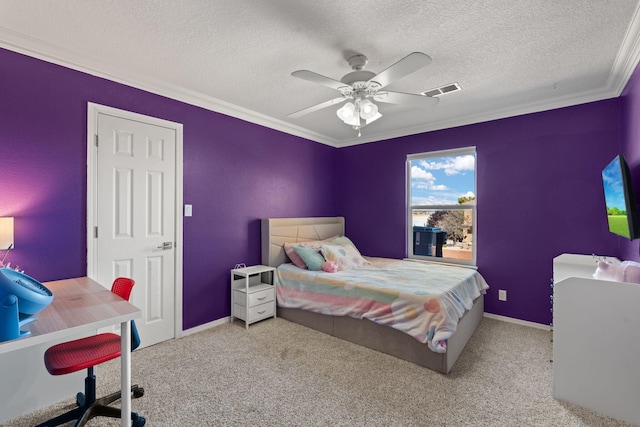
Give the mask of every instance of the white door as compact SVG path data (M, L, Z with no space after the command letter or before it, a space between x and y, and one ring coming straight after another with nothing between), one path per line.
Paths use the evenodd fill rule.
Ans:
M142 319L135 321L144 347L175 337L175 293L176 199L176 129L156 125L98 112L97 119L96 206L95 213L96 265L94 270L97 281L109 287L114 279L121 276L133 278L136 282L130 301L143 311Z

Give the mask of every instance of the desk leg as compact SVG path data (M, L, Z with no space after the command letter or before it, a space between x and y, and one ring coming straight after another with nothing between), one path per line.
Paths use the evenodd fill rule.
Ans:
M130 427L131 423L131 369L131 328L130 321L121 322L121 427Z

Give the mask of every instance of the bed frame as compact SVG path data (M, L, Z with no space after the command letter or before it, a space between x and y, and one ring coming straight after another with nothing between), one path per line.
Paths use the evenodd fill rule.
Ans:
M430 350L427 345L402 332L387 326L377 324L367 319L357 319L346 316L331 316L303 310L277 307L277 315L288 320L337 337L399 358L445 374L448 374L481 320L484 312L484 296L482 295L475 300L470 311L466 312L459 322L455 334L448 340L447 353L436 353ZM343 217L312 217L308 218L262 218L262 264L276 267L288 261L282 244L326 239L336 235L344 235L344 227L345 221Z

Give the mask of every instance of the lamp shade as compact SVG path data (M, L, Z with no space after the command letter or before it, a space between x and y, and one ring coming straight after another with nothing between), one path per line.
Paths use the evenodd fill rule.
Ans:
M347 102L336 112L339 118L346 124L352 126L360 126L360 117L357 110L355 105L351 102Z
M348 102L338 109L336 113L339 118L345 123L352 119L354 113L355 107L354 103Z
M0 250L6 250L14 244L14 217L0 217Z
M365 99L360 102L360 115L363 119L367 120L373 118L378 112L378 108L376 104L367 99Z
M376 112L376 114L371 117L366 119L366 123L367 125L373 122L383 116L378 112Z

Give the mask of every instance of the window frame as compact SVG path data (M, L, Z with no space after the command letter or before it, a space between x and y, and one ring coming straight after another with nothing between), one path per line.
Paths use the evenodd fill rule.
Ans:
M461 265L476 266L477 253L477 170L478 156L475 146L411 154L408 154L406 160L406 179L407 183L406 202L406 236L407 258L412 259L433 262ZM412 205L412 198L411 161L449 157L461 156L463 155L473 155L475 160L474 165L474 184L473 193L476 195L475 204L466 206L458 204L452 205ZM472 237L472 260L467 260L414 254L413 215L413 211L418 209L437 210L472 210L472 216L471 235Z

